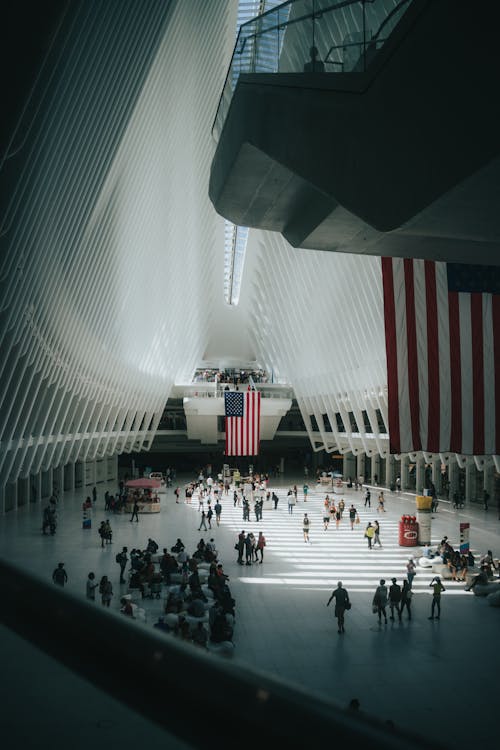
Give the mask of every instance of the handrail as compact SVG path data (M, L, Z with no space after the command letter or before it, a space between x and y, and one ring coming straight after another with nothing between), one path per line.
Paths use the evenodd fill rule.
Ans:
M401 0L398 5L393 8L382 22L377 32L373 36L371 41L376 40L384 27L391 19L402 6L411 1L412 0Z
M158 633L143 623L131 621L117 612L106 610L0 559L0 584L6 605L1 608L0 618L6 626L123 703L196 748L207 747L207 723L192 719L193 684L207 686L203 693L203 707L206 715L219 717L210 725L210 745L236 742L240 748L255 748L255 737L264 736L267 744L286 742L288 749L302 749L316 742L359 743L374 750L420 750L425 739L386 725L375 718L356 715L331 702L281 681L248 665L234 664L216 654L206 653L167 634ZM91 658L83 644L90 644Z
M350 45L332 45L327 53L325 61L334 66L343 65L337 61L331 61L327 58L334 49L345 49L350 46L355 47L362 45L365 53L368 45L374 46L374 41L379 43L387 41L380 38L381 31L387 24L410 0L403 0L390 10L387 15L381 22L379 27L369 40L366 39L365 6L374 4L375 0L341 0L316 9L314 0L311 0L311 11L294 18L279 22L279 12L294 5L297 0L287 0L287 1L246 22L240 26L233 52L217 107L211 131L214 137L220 114L226 97L231 100L231 92L227 87L237 59L242 57L248 42L253 41L254 45L253 55L255 58L255 46L258 39L305 21L318 19L325 15L353 5L360 5L363 10L363 41ZM278 21L273 25L266 26L261 21L271 14L277 15ZM255 61L253 61L248 72L254 72ZM357 67L349 72L358 73L361 68ZM252 26L252 31L247 34L244 32ZM367 58L363 58L365 67Z

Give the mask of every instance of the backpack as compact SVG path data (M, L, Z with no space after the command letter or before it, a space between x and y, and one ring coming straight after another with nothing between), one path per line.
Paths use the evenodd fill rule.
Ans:
M117 553L115 559L117 563L121 563L123 558L122 555L122 553Z

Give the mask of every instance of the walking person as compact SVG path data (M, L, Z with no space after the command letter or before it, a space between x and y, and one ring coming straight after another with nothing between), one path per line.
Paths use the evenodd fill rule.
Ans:
M264 548L266 545L266 541L265 537L261 531L260 530L256 546L256 562L257 560L257 553L261 552L260 553L260 563L264 562L263 561L264 555Z
M101 545L102 549L105 545L106 535L106 530L105 521L102 521L98 529L98 533L101 539Z
M216 518L216 522L217 526L220 526L220 521L222 509L222 504L218 501L217 501L214 507Z
M323 518L324 530L328 530L330 519L330 509L328 497L325 500L324 505Z
M400 609L401 617L403 612L405 607L406 607L409 621L411 618L411 611L412 591L410 587L407 578L403 582L401 593L401 600Z
M483 495L483 503L484 509L486 512L489 508L489 502L490 496L486 488L484 488Z
M249 532L247 535L245 541L245 551L246 565L249 566L252 564L255 540L253 533Z
M123 547L121 552L116 555L116 561L120 567L120 579L119 581L121 584L126 582L124 576L124 572L127 564L128 558L128 554L127 556L128 549L127 547Z
M364 536L367 538L368 548L372 550L372 541L374 537L375 530L373 526L372 527L371 522L368 522L367 527L366 527Z
M95 589L100 585L95 580L95 575L93 572L89 572L86 584L86 598L91 601L95 601Z
M373 598L372 603L373 612L378 615L378 621L380 625L382 617L383 616L385 624L387 624L387 620L386 609L388 598L388 592L387 588L385 584L385 579L380 579L380 583L376 590Z
M351 529L352 530L354 529L354 525L356 520L357 512L355 507L352 503L349 509L349 517Z
M296 503L296 498L294 494L292 489L290 489L287 494L288 508L288 512L289 514L293 514L293 510L294 506Z
M137 498L134 498L132 513L130 520L131 523L135 517L135 519L137 523L139 519L138 516L139 506L137 500Z
M244 522L245 520L250 521L250 505L246 498L244 496L243 501L243 518Z
M62 587L67 583L68 579L67 573L64 567L64 563L60 562L57 567L53 572L52 577L53 582Z
M213 511L211 506L209 503L207 512L206 517L208 524L210 530L211 528L211 520L213 516Z
M105 574L101 579L99 586L99 592L101 595L101 601L104 606L109 607L113 594L113 590L112 585L107 576Z
M279 499L278 495L273 491L272 495L272 499L274 503L274 510L276 510L278 505Z
M303 523L303 532L304 540L306 543L310 543L309 536L310 521L309 519L306 512L306 514L304 514Z
M432 620L435 619L440 619L441 607L441 592L447 591L441 581L440 576L436 576L431 582L428 586L433 588L433 596L431 608L431 614L428 619ZM437 608L437 613L436 617L434 617L435 608Z
M237 550L238 554L237 563L243 566L243 555L245 547L245 541L246 535L243 529L238 536L238 540L235 546Z
M379 547L382 547L380 540L380 526L377 520L375 520L374 523L374 530L373 547L374 545L374 548L377 543Z
M385 501L383 491L381 491L378 497L378 503L377 512L386 512L385 509L384 505Z
M369 488L367 488L365 496L364 507L370 507L371 509L371 494Z
M338 505L335 514L336 527L338 530L342 517L342 513L339 506Z
M44 509L43 513L42 526L42 531L43 535L47 535L47 531L50 527L51 514L51 510L50 506L48 506Z
M104 521L104 537L106 544L111 544L112 542L112 531L109 520Z
M309 491L309 487L307 483L304 483L303 487L304 501L305 502L307 501L308 491Z
M258 522L260 518L260 502L257 498L254 505L255 521Z
M347 590L343 588L342 581L338 581L337 588L333 591L331 596L326 605L329 606L332 599L335 599L335 611L334 613L338 623L338 634L345 632L344 623L344 614L346 609L350 609L350 603Z
M401 587L397 583L397 579L392 577L392 584L389 588L389 603L391 615L389 619L394 620L394 609L398 616L399 621L401 622L401 610L400 605L402 593Z
M201 518L200 525L197 530L201 530L202 528L202 526L205 530L209 530L207 529L206 520L206 514L204 510L202 510L201 513Z
M180 489L180 487L176 487L175 491L174 489L174 494L176 498L176 503L179 503Z
M413 580L416 575L416 566L413 557L410 557L406 566L407 572L407 577L410 589L412 588L412 584Z
M435 485L431 481L430 492L432 498L431 509L431 513L436 513L438 508L438 502L437 491Z

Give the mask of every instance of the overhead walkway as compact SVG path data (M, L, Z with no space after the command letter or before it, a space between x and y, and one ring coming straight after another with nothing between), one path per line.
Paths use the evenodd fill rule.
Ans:
M211 170L210 197L217 211L234 224L281 232L293 247L461 261L473 247L476 262L496 262L490 256L500 240L500 230L485 242L484 210L495 198L499 167L495 93L499 62L495 55L493 5L483 3L472 12L471 6L446 0L315 2L294 2L282 5L241 27L212 132L218 143ZM475 230L464 235L464 220L475 216ZM484 43L471 54L470 40L484 37ZM318 49L315 61L310 58L311 47Z

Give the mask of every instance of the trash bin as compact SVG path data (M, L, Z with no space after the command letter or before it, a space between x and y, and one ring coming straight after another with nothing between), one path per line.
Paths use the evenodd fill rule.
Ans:
M403 515L399 523L399 545L401 546L408 547L417 546L418 542L418 524L415 516Z

